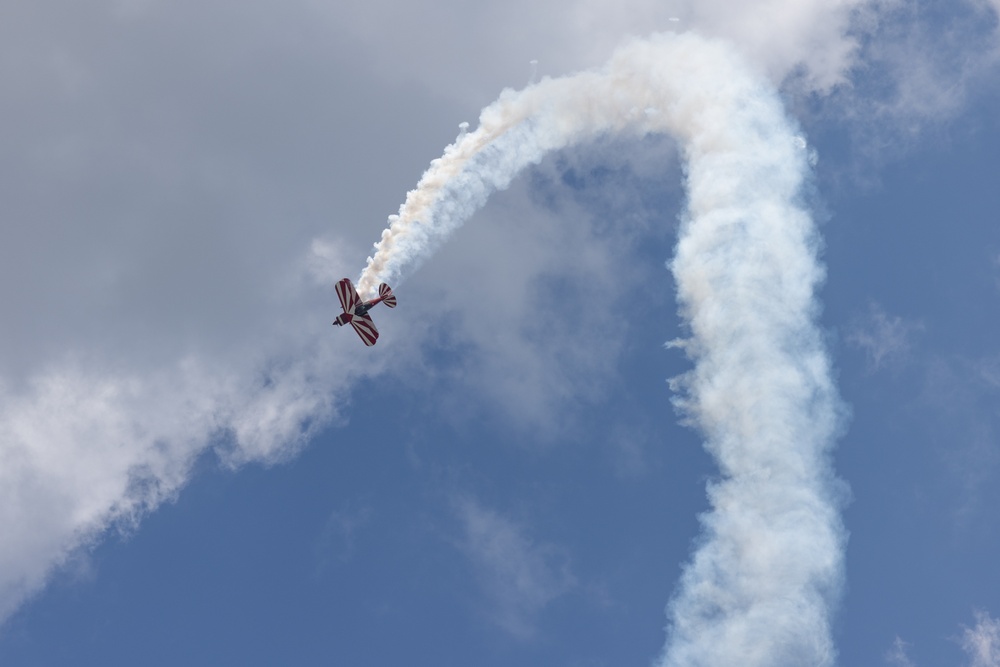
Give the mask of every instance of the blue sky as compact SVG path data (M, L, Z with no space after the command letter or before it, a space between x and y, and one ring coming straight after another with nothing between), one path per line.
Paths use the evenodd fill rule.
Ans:
M110 1L83 7L54 0L0 10L3 200L0 295L5 311L0 367L0 665L246 664L657 665L668 638L666 608L700 539L707 484L720 474L697 429L681 423L667 380L693 368L683 351L663 344L688 334L669 267L686 201L683 165L674 138L604 135L557 150L523 171L396 287L400 307L372 311L383 337L373 349L329 324L338 312L332 280L357 276L383 229L433 159L506 88L596 67L632 35L691 30L726 41L778 94L817 156L808 199L822 239L819 325L847 412L831 463L844 488L844 577L828 630L842 665L1000 665L1000 536L995 527L1000 438L1000 227L996 225L1000 36L996 2L672 2L514 2L472 8L446 0L415 7L386 0L354 4Z

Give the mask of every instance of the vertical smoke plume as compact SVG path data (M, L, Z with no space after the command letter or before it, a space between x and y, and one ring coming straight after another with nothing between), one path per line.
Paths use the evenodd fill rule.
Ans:
M808 167L805 144L788 121L774 92L746 69L726 46L691 35L662 35L623 47L603 69L560 79L546 79L520 92L506 91L482 113L478 129L464 134L433 162L384 233L358 284L369 294L380 280L395 282L422 261L495 190L506 187L518 171L552 151L603 133L669 133L679 140L686 163L688 203L672 265L681 313L690 329L690 339L679 342L695 363L692 371L674 381L681 409L704 432L706 447L720 466L720 476L708 486L711 508L702 518L703 533L668 610L669 634L661 662L664 666L735 665L830 665L835 659L829 626L842 578L844 537L829 454L837 426L839 405L822 341L814 323L817 308L813 294L824 273L816 260L817 236L810 217L799 202Z

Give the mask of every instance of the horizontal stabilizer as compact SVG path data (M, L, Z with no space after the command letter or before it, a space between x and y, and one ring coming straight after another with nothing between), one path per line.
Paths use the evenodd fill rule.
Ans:
M392 308L396 307L397 303L396 298L391 289L387 284L383 283L379 285L379 294L383 302L387 307Z

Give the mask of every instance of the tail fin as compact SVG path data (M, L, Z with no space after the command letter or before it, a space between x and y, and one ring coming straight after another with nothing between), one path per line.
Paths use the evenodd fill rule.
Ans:
M382 299L382 301L387 307L392 308L396 307L397 303L396 298L391 289L387 284L383 283L379 287L379 294Z

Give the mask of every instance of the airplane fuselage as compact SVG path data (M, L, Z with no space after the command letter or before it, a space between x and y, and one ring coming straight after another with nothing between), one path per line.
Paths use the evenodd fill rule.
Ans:
M379 303L383 303L389 308L394 308L396 304L396 298L386 283L379 284L379 296L369 301L362 301L350 280L346 278L337 282L335 288L344 312L339 315L332 324L338 326L351 325L367 346L374 345L378 337L378 332L368 313L371 308Z
M340 326L342 326L350 322L353 317L356 316L360 317L366 315L371 308L383 300L381 297L369 301L360 303L354 308L352 313L344 313L337 317L333 324Z

